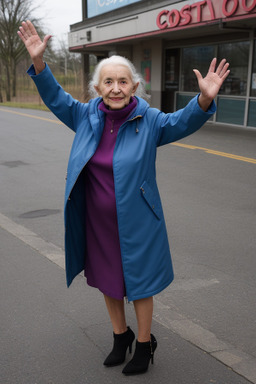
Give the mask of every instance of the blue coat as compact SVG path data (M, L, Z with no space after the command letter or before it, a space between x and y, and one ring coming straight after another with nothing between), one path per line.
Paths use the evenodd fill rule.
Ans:
M157 294L170 284L173 279L173 271L164 217L156 179L156 172L155 167L157 147L176 141L198 130L216 110L213 102L208 112L204 112L198 105L197 97L193 98L185 108L174 113L166 114L155 108L151 108L145 100L137 97L138 104L127 122L120 127L117 138L113 158L113 168L118 224L123 270L127 296L129 301L151 296ZM70 285L75 276L83 270L86 251L85 224L85 191L84 178L80 176L83 169L95 152L99 144L104 126L104 113L97 108L102 98L96 98L85 104L77 101L64 91L54 78L47 64L45 70L36 76L32 65L28 71L35 83L44 102L55 115L66 125L74 131L75 135L68 165L65 198L65 251L67 284Z

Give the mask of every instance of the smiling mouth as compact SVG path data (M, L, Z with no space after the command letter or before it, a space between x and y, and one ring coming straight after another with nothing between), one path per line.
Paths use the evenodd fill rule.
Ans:
M124 99L122 98L109 98L113 101L121 101Z

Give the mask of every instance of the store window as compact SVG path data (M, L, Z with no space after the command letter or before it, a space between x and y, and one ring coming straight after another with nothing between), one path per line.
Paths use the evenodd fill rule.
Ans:
M244 125L245 117L245 107L246 105L245 98L247 90L248 68L249 58L249 50L250 44L248 40L244 42L236 42L221 44L218 47L218 55L219 59L225 58L230 65L230 74L223 84L219 92L219 95L217 99L217 112L216 121L226 123L238 125Z
M198 69L204 77L208 71L209 65L211 61L215 55L215 46L201 46L199 47L193 47L183 48L182 57L182 65L181 90L185 92L197 92L199 91L197 79L192 69Z
M244 124L245 102L245 98L243 99L218 97L217 104L217 114L216 121L219 122L238 125L242 125Z
M249 48L250 44L248 40L244 42L234 42L230 43L222 44L218 46L218 55L219 59L225 58L229 62L231 71L227 79L224 83L219 93L219 94L236 96L246 96L247 82L248 72L249 52Z
M256 39L254 42L254 54L253 65L252 72L251 85L251 89L250 96L256 97Z
M251 127L256 127L256 100L250 100L249 103L248 121L247 125Z
M252 72L251 83L250 92L250 96L252 97L249 102L248 121L248 126L255 127L256 127L256 39L254 42L254 54Z
M248 84L248 74L250 42L248 41L224 43L216 45L188 47L182 49L181 80L180 91L176 93L176 108L183 107L199 90L196 76L194 74L193 69L196 68L201 72L202 76L206 75L208 71L209 65L213 57L218 57L218 62L224 57L230 65L230 74L223 84L216 99L217 107L216 122L240 125L244 125L247 119L245 118L246 108L246 97L249 86L250 91L250 95L248 115L248 126L256 126L256 40L254 43L254 57L251 84Z

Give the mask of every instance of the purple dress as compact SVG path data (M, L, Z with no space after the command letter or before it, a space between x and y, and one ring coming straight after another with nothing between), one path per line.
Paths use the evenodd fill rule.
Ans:
M132 111L137 105L136 99L132 98L130 104L121 110L108 110L103 102L99 105L99 109L105 112L105 125L100 143L94 155L88 163L85 170L86 184L86 235L87 247L85 261L85 274L88 285L98 288L102 293L116 299L122 300L126 294L122 265L119 237L117 219L116 204L113 171L113 155L119 127L127 120Z

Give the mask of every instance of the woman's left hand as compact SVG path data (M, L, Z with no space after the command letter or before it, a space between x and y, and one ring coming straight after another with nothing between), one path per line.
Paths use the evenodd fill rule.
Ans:
M212 101L217 95L225 79L226 79L230 72L228 69L229 65L226 61L226 59L223 59L218 66L215 71L217 59L215 57L211 63L207 75L203 78L200 72L196 69L193 70L197 78L199 87L201 92L198 101L201 108L205 111L207 111Z

